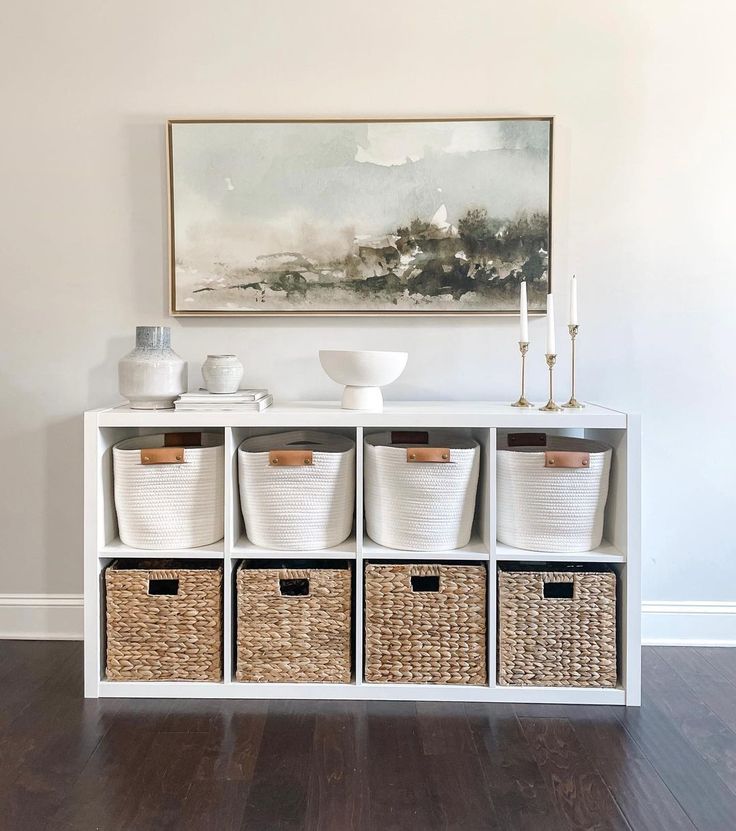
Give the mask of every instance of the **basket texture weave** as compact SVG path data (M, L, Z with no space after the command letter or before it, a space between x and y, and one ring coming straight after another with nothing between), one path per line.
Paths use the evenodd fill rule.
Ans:
M481 565L387 564L367 564L365 571L365 680L369 682L471 684L485 684L487 677L486 569ZM423 587L421 578L439 578L439 583L426 581Z
M499 683L503 685L615 687L617 679L616 656L616 574L611 570L573 573L569 571L501 571L498 576L499 632ZM572 597L545 596L545 584L572 584Z
M600 545L603 531L604 513L608 492L612 449L603 443L582 439L548 436L544 447L505 449L497 450L497 538L501 542L521 549L565 553L590 551ZM579 468L561 468L545 467L545 451L569 451L589 454L589 464Z
M366 532L371 539L383 546L399 550L422 551L453 550L465 546L471 538L480 463L480 448L474 440L440 431L428 431L427 444L449 449L449 463L409 462L406 454L412 443L392 443L390 431L365 438L365 510Z
M106 675L109 680L186 680L219 681L222 676L222 567L182 567L164 562L167 567L149 568L144 560L137 569L117 560L105 572L106 600ZM176 591L176 594L155 594L156 590Z
M145 436L124 440L113 447L114 478L114 492L120 539L126 545L147 550L187 548L209 545L223 538L224 531L224 450L222 435L204 432L201 447L183 447L183 464L142 464L141 448L163 448L165 435Z
M241 505L247 538L256 545L277 550L309 551L336 546L350 535L353 523L355 492L355 446L353 441L343 436L316 431L292 431L247 439L239 447L239 476ZM312 464L299 466L275 466L269 463L269 451L304 449L312 450Z
M237 573L237 654L236 677L237 681L268 682L320 682L349 683L351 679L351 573L349 568L286 569L279 568L249 568L241 566Z

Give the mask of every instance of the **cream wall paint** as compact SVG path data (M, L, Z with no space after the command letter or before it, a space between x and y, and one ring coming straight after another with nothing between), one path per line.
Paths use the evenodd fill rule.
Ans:
M190 361L193 383L206 351L236 351L246 363L248 383L270 386L279 397L336 397L339 391L318 368L318 347L407 348L411 354L406 374L387 394L394 398L510 399L516 392L515 320L180 320L166 318L164 122L168 116L398 116L518 114L555 116L553 268L559 309L566 308L566 278L573 269L579 275L581 319L579 391L584 397L644 414L644 597L650 601L733 601L736 597L736 544L731 530L736 499L736 469L731 448L736 400L733 365L734 206L736 111L732 36L736 14L728 2L546 0L348 3L332 0L264 4L230 0L134 0L128 2L5 0L0 18L0 85L4 115L0 138L0 202L2 450L0 589L3 593L77 593L82 585L82 410L116 400L116 360L130 348L136 323L170 323L176 350ZM533 322L530 391L541 401L544 386L543 321Z

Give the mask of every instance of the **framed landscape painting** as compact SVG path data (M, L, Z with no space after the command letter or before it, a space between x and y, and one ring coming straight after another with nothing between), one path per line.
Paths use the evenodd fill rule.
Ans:
M172 120L168 124L171 313L175 315L448 315L508 314L518 312L519 284L526 280L530 312L544 312L550 284L550 239L552 118L475 118L471 119L323 121L287 120Z

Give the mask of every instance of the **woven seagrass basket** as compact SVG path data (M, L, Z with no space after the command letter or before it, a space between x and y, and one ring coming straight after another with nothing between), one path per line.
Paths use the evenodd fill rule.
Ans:
M365 680L369 682L434 683L476 685L485 684L487 677L487 641L486 568L481 565L463 565L403 564L367 564L365 571Z
M316 682L349 683L351 679L351 571L348 566L332 562L326 567L312 568L282 568L254 561L240 566L237 572L237 648L236 679L240 681L263 682Z
M500 685L599 687L615 687L617 678L616 631L616 574L606 567L571 566L548 571L502 567L498 573L499 640L498 647L499 662L498 679Z
M106 675L109 680L187 680L220 681L222 676L222 566L206 561L141 560L137 561L115 561L105 570L106 606Z

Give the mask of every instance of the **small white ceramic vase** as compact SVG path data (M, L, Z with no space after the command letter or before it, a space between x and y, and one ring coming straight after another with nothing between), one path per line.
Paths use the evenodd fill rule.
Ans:
M120 394L126 398L133 409L172 409L176 398L187 390L187 363L172 350L170 344L170 328L159 326L138 326L136 330L136 346L130 353L120 360L118 365L119 387Z
M202 367L202 373L206 389L211 393L218 394L234 393L238 391L243 377L244 371L243 365L235 355L208 355Z

